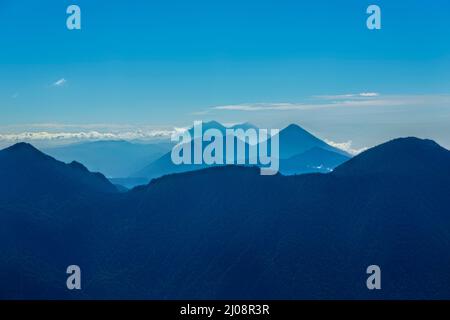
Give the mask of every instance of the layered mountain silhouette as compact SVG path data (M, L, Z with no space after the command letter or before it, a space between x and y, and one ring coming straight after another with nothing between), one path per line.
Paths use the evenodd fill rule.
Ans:
M294 124L292 124L280 131L279 135L280 147L280 159L287 159L292 157L303 153L314 148L318 148L343 155L349 157L349 154L344 151L337 148L331 146L313 135L299 126Z
M450 152L431 141L412 138L394 140L368 150L339 166L333 172L286 176L261 176L258 168L227 166L169 175L125 193L105 193L102 189L111 190L104 178L89 172L78 165L65 165L46 156L28 145L20 144L0 152L0 165L2 192L8 187L19 194L12 198L12 191L0 193L0 298L64 298L217 299L441 299L450 298L450 215ZM65 287L65 268L71 264L79 264L83 271L83 290L69 292ZM366 268L374 263L382 269L382 290L369 291L366 287ZM89 194L74 201L71 189L80 190L82 185ZM93 188L88 188L92 177L104 182ZM47 180L34 186L30 177L37 177ZM83 174L65 174L66 170Z
M89 170L101 172L109 178L125 178L163 155L171 149L172 144L167 142L147 143L135 143L119 140L113 140L109 141L99 141L80 143L46 149L43 151L63 162L69 162L76 161L84 164Z
M313 172L328 172L351 157L348 153L332 146L314 136L299 126L292 124L280 131L279 135L280 161L280 172L284 174L299 174ZM202 164L187 164L175 165L172 161L170 151L158 159L152 162L141 170L131 175L134 177L145 177L148 179L159 177L167 174L198 170L210 166ZM222 133L225 140L227 127L215 121L211 121L202 125L203 132L209 129L217 129ZM248 123L231 126L229 129L257 129L255 125ZM194 135L194 131L192 127L189 131L192 137ZM249 146L246 144L246 151L248 155ZM243 159L246 163L250 163L248 158ZM235 163L238 163L236 153L235 151ZM208 143L203 143L204 148ZM271 138L268 143L270 146ZM224 147L224 155L226 151Z
M2 199L12 198L17 199L27 198L34 199L45 195L63 198L79 194L93 193L97 192L108 193L117 192L116 188L100 173L92 173L86 169L83 165L77 162L72 162L68 164L58 161L34 148L32 145L25 143L20 143L0 151L0 191Z
M144 177L148 180L170 174L198 170L209 167L212 165L200 164L190 164L185 164L177 165L173 163L171 156L171 150L159 158L149 164L142 169L134 173L131 177ZM216 121L211 121L202 124L202 129L201 134L210 129L215 129L220 131L223 136L225 141L227 134L226 129L241 129L245 130L250 129L256 129L256 126L249 123L237 124L228 128ZM194 140L194 127L188 130L190 135ZM193 154L193 142L189 143L185 143L192 149L191 154ZM208 143L203 143L203 151L207 144ZM248 146L246 143L246 151L248 151ZM237 157L235 156L235 162L237 162ZM226 154L224 147L223 153ZM225 146L225 143L222 144ZM236 145L235 150L236 152Z
M322 147L314 147L302 153L298 154L286 159L281 159L280 165L282 173L286 175L310 173L318 172L323 173L327 173L333 171L333 169L350 159L350 157L345 155L340 152L336 152L321 148Z

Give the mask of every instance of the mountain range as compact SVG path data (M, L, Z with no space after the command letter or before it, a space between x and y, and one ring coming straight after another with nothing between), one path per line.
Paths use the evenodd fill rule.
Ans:
M136 143L120 140L113 140L109 141L98 141L79 143L44 149L43 151L61 161L68 162L76 161L84 164L89 170L102 172L109 178L124 178L141 169L149 163L157 159L170 150L172 145L169 141L165 142L161 141L154 143Z
M210 166L202 164L186 164L174 165L171 158L171 150L174 144L168 140L153 142L141 143L118 140L77 143L44 149L45 153L63 162L70 163L74 161L83 164L89 171L102 172L114 184L120 189L129 188L148 183L151 179L174 173L199 170ZM280 147L280 172L286 175L316 172L330 172L338 165L348 160L352 156L344 151L331 146L308 132L299 126L293 124L280 131L279 135ZM211 121L202 124L203 133L209 129L218 129L226 138L226 129L259 129L251 123L244 123L227 127L216 121ZM194 136L193 128L189 129L191 136ZM245 148L248 152L248 143Z
M224 166L164 176L127 192L120 192L100 174L92 173L78 163L67 165L47 156L28 144L18 144L0 152L0 298L16 298L103 299L108 298L173 299L450 299L450 215L450 152L433 141L401 137L368 150L343 163L329 173L317 173L287 176L261 176L257 167ZM83 290L67 291L65 268L72 263L82 268ZM382 269L382 290L369 291L366 287L366 267L375 264Z
M284 174L299 174L313 172L327 172L331 171L338 165L348 160L351 156L343 150L333 147L316 137L297 125L292 124L281 130L278 135L280 152L279 156L280 162L280 172ZM175 165L172 161L170 151L159 158L152 162L142 169L132 174L132 177L144 177L150 180L167 174L198 170L210 166L203 164L187 164ZM202 125L203 132L209 129L217 129L222 133L224 141L223 145L225 146L226 132L227 127L215 121L211 121ZM245 123L232 126L227 129L241 129L257 129L257 127L249 123ZM193 127L189 131L193 137ZM235 152L235 162L237 164L237 157ZM270 137L268 144L270 145L272 139ZM192 141L189 146L192 148ZM245 149L248 150L248 144Z

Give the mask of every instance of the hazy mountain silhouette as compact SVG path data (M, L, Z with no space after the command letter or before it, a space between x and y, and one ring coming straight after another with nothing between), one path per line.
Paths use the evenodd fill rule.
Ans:
M339 166L332 173L291 176L261 176L258 168L227 166L165 176L125 193L96 193L75 202L53 197L51 201L8 200L0 193L0 280L1 286L0 297L19 298L120 298L179 299L309 299L326 298L391 299L450 298L450 215L450 164L449 151L428 140L407 138L394 140L369 150ZM78 292L65 290L64 268L75 263L82 267L85 286ZM366 287L366 267L373 264L380 265L382 272L382 291L369 291ZM13 170L15 162L8 162L6 169L15 172L5 179L11 186L23 183L23 179L13 179L18 170ZM29 192L39 198L42 192L30 187ZM48 181L54 181L54 171L46 172ZM58 191L49 187L49 194Z
M226 129L233 129L233 130L237 129L241 129L245 130L250 129L256 129L258 128L254 125L248 122L243 123L239 124L235 124L230 126L225 126L220 123L216 121L211 121L207 122L203 122L202 125L202 133L210 129L218 129L225 137L226 133ZM194 134L194 129L193 127L189 129L189 132L193 138Z
M155 160L171 149L171 143L150 143L146 144L138 143L134 143L119 140L115 141L99 141L80 143L57 147L46 149L43 151L61 161L66 162L76 161L84 164L89 170L102 172L109 178L124 178L129 176L146 165L150 162Z
M285 175L297 174L312 173L316 172L325 173L331 172L336 167L350 159L350 157L343 155L343 154L323 149L319 147L313 147L313 148L287 159L282 159L280 165L280 172Z
M292 124L279 132L279 137L280 159L280 172L287 174L298 174L312 172L327 172L351 157L344 151L329 145L325 142L319 139L297 125ZM202 169L210 166L203 164L192 165L188 164L175 165L172 161L170 152L169 152L132 175L134 177L146 177L150 179L173 173L178 173ZM202 129L203 132L209 129L218 129L225 137L227 127L215 121L211 121L203 124ZM230 129L241 129L246 130L252 128L257 130L256 126L249 123L233 125ZM192 127L189 131L193 138L194 132ZM203 148L208 144L204 141ZM248 157L245 162L249 164ZM238 160L235 156L235 164ZM226 154L225 146L223 153ZM248 151L248 144L245 149ZM269 138L269 147L271 142Z
M296 124L292 124L280 131L279 135L280 147L280 159L287 159L292 157L303 153L311 149L315 148L319 148L330 151L338 153L349 157L350 155L344 151L340 149L331 146L313 135Z
M150 179L160 177L168 174L185 172L203 169L213 165L199 164L187 164L175 165L171 158L171 150L159 158L149 164L142 169L134 173L131 177L145 177L150 180ZM222 133L225 142L227 134L226 130L231 129L235 130L240 129L246 130L251 128L255 129L256 127L250 123L237 124L226 128L225 126L216 121L211 121L202 124L202 135L206 130L213 129L217 129ZM195 140L194 132L194 128L190 128L189 132L193 140ZM193 155L194 151L192 143L188 143L191 145L191 154ZM203 148L208 144L204 141ZM224 155L225 153L225 143L223 143L224 149ZM248 150L248 145L246 145L246 150Z

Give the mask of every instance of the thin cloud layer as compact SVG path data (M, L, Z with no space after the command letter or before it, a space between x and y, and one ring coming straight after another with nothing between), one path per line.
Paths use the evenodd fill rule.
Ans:
M432 104L439 104L445 106L450 106L450 95L446 94L422 95L384 95L374 92L363 92L365 93L337 95L317 96L308 99L303 102L267 102L235 104L215 106L211 107L208 111L246 111L250 112L261 111L281 111L304 110L310 110L328 108L363 107L377 107L412 106L428 106Z
M380 95L380 93L374 92L364 92L360 93L355 93L336 95L331 95L315 96L320 99L331 100L340 99L359 98L370 98L379 97Z
M356 107L379 106L395 106L405 104L405 103L399 100L392 100L387 99L383 100L346 100L321 103L256 103L216 106L211 109L216 110L241 111L281 111L304 110L310 110L327 108L348 107Z
M0 141L5 141L9 142L14 141L58 140L137 140L141 139L142 140L158 138L169 138L176 130L163 130L143 131L137 130L139 131L131 131L115 133L107 132L90 131L84 132L48 132L44 131L38 132L27 132L8 134L0 134Z
M67 80L64 78L62 78L58 80L53 83L52 86L57 87L61 87L67 84Z

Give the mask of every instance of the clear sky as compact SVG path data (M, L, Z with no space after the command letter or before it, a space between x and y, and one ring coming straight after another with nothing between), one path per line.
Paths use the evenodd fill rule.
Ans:
M421 1L391 0L302 1L298 0L229 0L115 1L93 0L51 1L0 0L0 141L28 132L84 133L94 131L103 134L167 129L192 125L193 120L216 120L228 123L249 121L261 126L282 127L292 122L300 124L320 137L337 142L352 141L355 149L373 145L398 136L413 135L431 138L450 148L450 2L446 0ZM371 4L380 5L382 12L382 29L374 31L366 29L366 8ZM82 30L69 31L66 27L66 9L72 3L81 7Z

